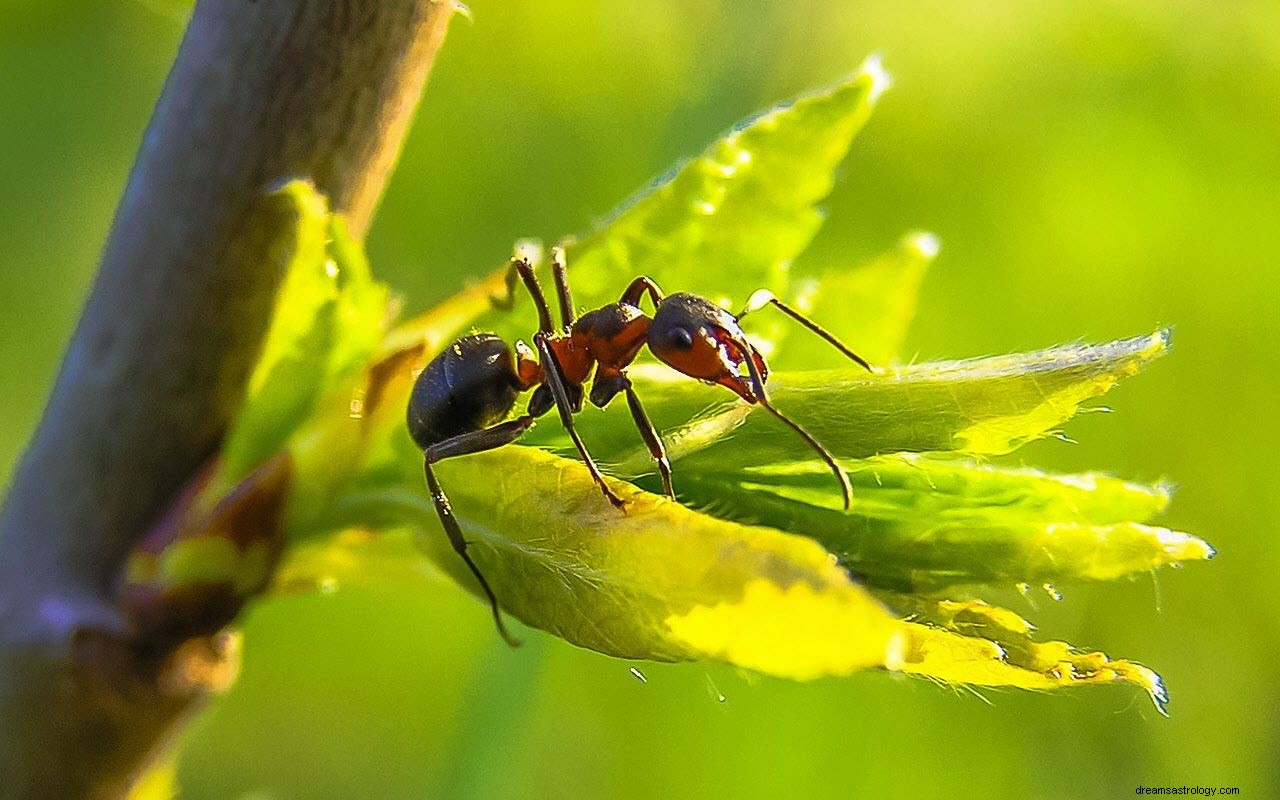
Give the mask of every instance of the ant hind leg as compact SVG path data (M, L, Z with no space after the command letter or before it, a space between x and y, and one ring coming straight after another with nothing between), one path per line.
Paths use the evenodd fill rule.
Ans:
M518 647L521 643L509 633L503 620L495 594L483 574L467 552L467 543L447 497L438 480L431 465L447 458L490 450L514 442L533 424L533 417L525 416L487 429L462 434L430 446L424 450L424 472L436 511L454 551L461 557L477 580L489 603L496 626L504 641L511 647Z

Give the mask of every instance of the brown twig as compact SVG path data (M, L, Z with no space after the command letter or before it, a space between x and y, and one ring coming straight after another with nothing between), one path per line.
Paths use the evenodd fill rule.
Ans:
M111 601L111 589L127 556L183 486L213 454L238 405L265 331L285 256L290 222L264 195L265 187L285 177L309 176L360 236L367 230L455 5L437 0L199 0L141 148L102 256L99 272L38 430L15 474L0 523L0 797L119 797L184 715L227 676L225 639L196 639L171 652L144 654Z

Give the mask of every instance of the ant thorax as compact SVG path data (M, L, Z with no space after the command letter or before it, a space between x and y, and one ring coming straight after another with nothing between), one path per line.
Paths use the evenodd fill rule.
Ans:
M618 374L631 364L644 345L651 320L638 307L618 301L588 312L576 320L565 334L548 337L548 342L556 356L567 382L581 383L586 381L593 367L598 364L598 375Z

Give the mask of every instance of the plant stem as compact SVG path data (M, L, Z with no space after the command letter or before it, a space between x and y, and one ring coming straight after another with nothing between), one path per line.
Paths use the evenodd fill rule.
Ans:
M225 639L193 640L174 652L157 653L131 638L109 597L126 557L179 491L215 451L239 403L269 320L292 223L266 195L267 186L294 175L310 177L359 236L366 233L455 6L430 0L199 0L139 152L102 256L99 271L37 432L17 469L0 517L0 776L0 797L121 797L179 721L232 672Z

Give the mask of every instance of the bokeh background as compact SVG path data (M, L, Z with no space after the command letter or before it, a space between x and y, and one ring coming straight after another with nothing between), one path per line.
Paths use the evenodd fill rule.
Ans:
M830 222L805 260L854 266L914 227L937 232L944 248L926 284L910 349L921 358L965 356L1151 332L1158 324L1177 324L1175 353L1109 397L1116 414L1082 416L1067 429L1079 443L1037 442L1009 461L1175 481L1181 487L1164 524L1203 535L1221 551L1215 562L1128 583L1064 586L1065 600L1003 598L1040 623L1042 633L1145 662L1162 671L1173 697L1168 720L1128 687L1045 695L984 690L979 695L876 673L799 685L701 665L669 666L618 662L531 632L517 653L501 646L481 605L427 569L411 588L370 586L265 602L248 617L242 682L190 729L178 775L183 798L504 797L1121 797L1142 785L1240 786L1242 797L1280 797L1280 653L1276 373L1280 326L1280 6L1273 1L849 2L473 0L474 22L454 26L369 244L375 267L418 310L506 256L513 238L579 232L643 183L750 112L843 75L876 50L897 82L861 136L828 204ZM42 408L143 129L181 35L186 8L177 0L0 0L0 477L6 479Z

